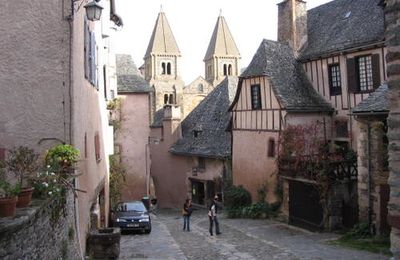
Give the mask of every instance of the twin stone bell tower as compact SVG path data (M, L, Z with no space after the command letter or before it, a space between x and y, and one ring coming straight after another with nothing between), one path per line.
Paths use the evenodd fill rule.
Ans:
M180 76L180 67L179 62L181 54L167 19L165 14L162 10L158 15L151 37L144 59L144 71L145 79L154 89L154 94L152 98L152 118L155 112L163 108L165 104L180 105L182 108L185 101L184 84ZM214 88L227 76L239 76L239 66L240 54L231 34L224 17L220 15L217 20L207 51L204 58L205 68L205 80Z

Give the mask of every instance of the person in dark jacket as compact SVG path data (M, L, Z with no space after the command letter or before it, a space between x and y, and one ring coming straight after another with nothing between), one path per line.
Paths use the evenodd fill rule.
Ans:
M218 197L219 196L215 195L214 199L211 204L209 208L208 214L210 226L209 227L209 231L211 236L213 236L213 225L215 222L215 227L216 235L220 235L221 233L219 228L219 224L217 216L218 212Z
M184 230L190 231L190 217L193 210L192 207L192 201L190 199L186 199L186 200L183 206L182 213L184 221L183 230L186 231Z

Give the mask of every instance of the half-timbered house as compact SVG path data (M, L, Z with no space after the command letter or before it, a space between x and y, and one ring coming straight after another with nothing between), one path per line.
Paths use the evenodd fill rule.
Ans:
M242 185L249 190L253 198L257 198L257 190L263 185L267 185L268 189L267 199L271 202L275 200L274 190L277 183L277 169L276 162L280 132L287 126L291 124L319 123L323 124L327 135L329 135L331 115L333 111L332 107L315 91L307 77L301 63L297 62L292 49L289 44L267 40L263 40L247 69L240 76L236 96L230 109L232 113L232 168L234 185Z

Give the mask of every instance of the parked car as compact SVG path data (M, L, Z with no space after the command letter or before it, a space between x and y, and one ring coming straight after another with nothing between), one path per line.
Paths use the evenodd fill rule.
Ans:
M150 215L148 211L142 201L130 201L128 202L122 202L118 203L113 213L113 224L115 227L119 227L123 230L141 230L148 234L151 232L151 220Z

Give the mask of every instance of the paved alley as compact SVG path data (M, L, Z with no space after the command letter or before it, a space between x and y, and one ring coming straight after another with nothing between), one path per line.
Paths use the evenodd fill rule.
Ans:
M198 210L193 213L191 221L191 232L182 232L182 219L178 211L172 210L164 210L152 218L153 229L150 235L140 234L124 234L121 239L121 250L120 259L216 259L227 259L231 260L248 259L335 259L357 259L370 260L389 259L386 256L364 252L327 244L327 240L335 238L335 234L311 232L271 220L233 219L227 219L222 216L220 217L221 235L211 237L208 232L208 221L206 211Z

